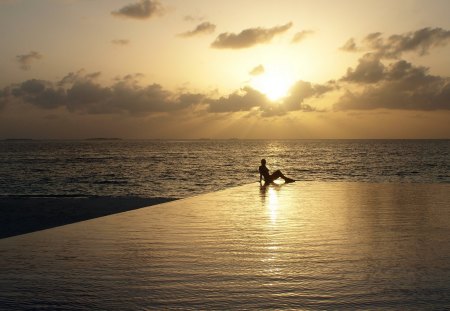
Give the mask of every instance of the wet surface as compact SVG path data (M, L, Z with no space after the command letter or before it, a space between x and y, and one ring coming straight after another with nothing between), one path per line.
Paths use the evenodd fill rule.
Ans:
M34 308L129 310L142 309L288 309L296 308L325 309L444 309L450 307L450 187L446 184L338 183L299 182L292 184L262 188L256 183L34 233L0 240L0 305L8 310Z

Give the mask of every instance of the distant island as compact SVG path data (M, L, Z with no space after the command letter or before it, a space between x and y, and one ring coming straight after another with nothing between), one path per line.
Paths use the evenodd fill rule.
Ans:
M89 141L108 141L115 140L113 141L118 140L123 140L120 138L104 138L100 137L98 138L88 138L84 140Z

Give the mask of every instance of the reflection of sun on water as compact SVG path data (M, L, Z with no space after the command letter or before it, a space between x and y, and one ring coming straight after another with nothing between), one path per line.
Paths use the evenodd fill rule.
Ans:
M276 191L274 188L269 188L268 192L268 196L269 202L268 207L272 224L273 224L276 222L277 216L277 212L279 204L278 203L278 199Z
M268 226L269 232L267 236L269 238L267 242L262 260L264 264L263 269L263 273L268 276L273 277L279 277L283 272L281 267L279 263L279 254L280 250L279 247L278 242L274 233L278 231L276 223L277 219L279 206L277 188L269 187L267 191L268 204L266 206L269 218L270 216L271 225ZM274 283L270 282L264 285L270 286L274 286Z
M252 87L264 94L271 100L274 101L278 100L286 96L289 90L293 83L292 79L288 75L279 73L266 73L268 74L263 74L252 79Z

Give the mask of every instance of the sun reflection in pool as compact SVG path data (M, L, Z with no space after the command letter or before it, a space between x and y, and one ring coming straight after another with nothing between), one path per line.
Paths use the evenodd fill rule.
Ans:
M275 224L276 222L279 204L278 201L278 196L277 192L274 188L270 187L269 186L268 193L268 207L267 205L270 215L270 217L272 224Z

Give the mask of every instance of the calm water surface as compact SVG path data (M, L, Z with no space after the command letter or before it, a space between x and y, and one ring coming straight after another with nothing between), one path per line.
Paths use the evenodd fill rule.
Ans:
M11 310L40 309L94 310L333 310L449 310L450 304L450 184L382 183L344 183L300 182L261 190L257 184L248 185L53 229L0 240L0 309Z

